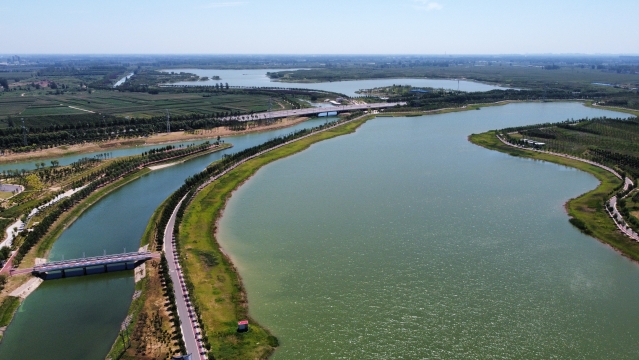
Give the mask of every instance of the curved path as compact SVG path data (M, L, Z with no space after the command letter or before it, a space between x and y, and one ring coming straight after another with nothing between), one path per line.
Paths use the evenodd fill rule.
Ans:
M164 234L164 249L169 268L169 272L172 280L174 289L178 315L181 326L181 330L188 354L192 354L193 359L207 359L201 340L200 326L193 310L180 265L178 261L178 256L173 235L177 212L184 198L177 204L167 224Z

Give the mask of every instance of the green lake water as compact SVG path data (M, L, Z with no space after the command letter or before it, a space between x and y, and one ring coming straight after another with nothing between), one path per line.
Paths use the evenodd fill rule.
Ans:
M635 359L639 357L639 267L591 237L583 235L569 224L563 205L569 199L595 188L598 182L592 175L559 165L513 157L473 145L466 140L469 134L510 126L616 114L572 103L514 104L464 112L409 118L378 118L367 122L354 133L318 143L307 150L265 166L232 196L220 224L220 241L237 265L248 293L251 315L277 335L281 343L274 359L341 359L364 358L387 359L515 359L519 358L560 359Z

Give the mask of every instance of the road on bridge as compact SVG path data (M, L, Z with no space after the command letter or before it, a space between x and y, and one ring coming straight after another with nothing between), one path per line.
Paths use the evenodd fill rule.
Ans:
M330 112L340 112L360 110L375 110L394 107L398 105L404 105L407 103L371 103L367 104L346 105L320 108L309 108L293 110L284 110L252 114L253 116L248 115L236 116L221 118L225 121L232 120L246 121L276 118L283 118L293 116L300 116L313 115Z
M188 354L192 354L193 359L206 359L202 345L200 327L197 320L197 317L191 305L189 295L185 285L183 274L178 261L173 234L177 211L184 198L175 208L167 224L164 235L164 249L169 268L169 272L173 283L178 314L180 321L183 336Z

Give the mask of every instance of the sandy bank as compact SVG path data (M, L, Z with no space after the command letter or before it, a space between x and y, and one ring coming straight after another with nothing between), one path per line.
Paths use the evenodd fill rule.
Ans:
M39 286L44 280L37 277L33 277L26 282L11 293L10 296L17 297L24 299L39 287Z
M149 166L148 168L151 170L157 170L169 167L177 164L177 162L173 162L175 163L162 164L162 165Z

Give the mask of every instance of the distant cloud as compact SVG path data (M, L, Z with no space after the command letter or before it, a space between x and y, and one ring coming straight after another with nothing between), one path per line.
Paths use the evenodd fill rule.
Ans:
M428 0L413 0L413 1L418 4L414 6L416 9L421 10L428 11L437 10L441 10L443 7L443 5L439 3Z
M231 7L240 6L245 4L247 2L239 1L234 1L230 2L214 2L204 6L204 8L214 8Z

